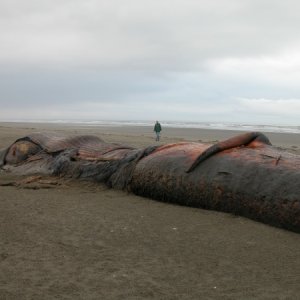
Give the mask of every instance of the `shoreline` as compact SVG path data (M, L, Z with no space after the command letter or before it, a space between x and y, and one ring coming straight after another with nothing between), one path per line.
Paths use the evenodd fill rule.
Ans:
M173 128L200 129L232 130L235 131L259 131L279 133L296 133L300 134L300 125L266 124L261 124L221 122L216 122L204 121L200 122L182 121L167 121L161 120L160 122L164 127ZM140 120L100 120L96 121L88 120L83 121L77 120L8 120L3 120L2 123L15 123L24 124L28 123L35 124L43 124L64 125L64 124L76 126L86 126L93 127L91 126L106 127L127 127L125 126L134 127L152 127L156 123L148 120L144 121Z
M130 141L130 137L135 138L139 136L140 140L133 145L140 146L147 146L154 143L154 136L152 126L108 126L68 124L66 123L61 124L41 123L28 123L6 122L0 122L0 129L11 128L21 133L19 137L30 132L45 131L64 132L70 134L94 134L108 139L107 142L118 142L118 138L121 143L124 139ZM170 143L183 141L187 141L209 143L215 143L221 140L224 140L233 136L241 134L248 131L232 130L187 128L163 127L161 138L162 138L161 143ZM274 146L287 149L297 154L300 154L300 134L294 133L263 132L270 140Z

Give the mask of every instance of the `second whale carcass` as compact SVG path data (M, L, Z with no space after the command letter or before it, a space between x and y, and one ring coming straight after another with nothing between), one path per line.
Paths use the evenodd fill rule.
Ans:
M213 145L191 142L168 144L160 146L156 145L141 149L119 144L107 143L95 136L85 136L63 137L45 133L37 133L21 138L0 153L1 169L20 174L43 174L68 177L102 182L113 188L126 189L138 195L162 201L220 211L227 212L257 220L271 225L288 229L293 231L300 232L300 156L273 147L263 134L255 132L243 134Z

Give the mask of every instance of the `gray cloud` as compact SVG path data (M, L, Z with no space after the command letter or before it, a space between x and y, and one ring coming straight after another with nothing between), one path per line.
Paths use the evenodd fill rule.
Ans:
M241 104L233 99L276 99L297 101L300 97L299 79L300 69L300 42L298 30L300 23L298 12L300 5L298 1L236 0L219 1L189 0L146 1L142 0L117 1L35 0L1 0L0 5L0 103L5 104L6 110L2 110L0 117L13 117L14 107L22 108L18 115L31 118L29 107L39 109L43 117L43 107L47 107L54 117L63 106L65 111L78 106L73 116L95 117L93 109L103 105L112 118L134 118L134 113L139 114L139 118L146 118L149 113L165 119L202 118L216 118L211 107L216 106L224 110L223 118L232 119ZM123 109L122 114L116 112L118 106ZM144 112L145 104L153 104ZM172 112L168 108L172 103L175 108ZM297 116L292 116L293 123L297 123Z

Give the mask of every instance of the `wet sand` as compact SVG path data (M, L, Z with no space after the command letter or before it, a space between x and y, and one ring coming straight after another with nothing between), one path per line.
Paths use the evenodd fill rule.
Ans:
M48 182L43 186L32 184L0 187L0 299L298 299L300 292L300 235L228 214L162 203L119 191L109 189L103 185L71 181L59 181L48 177ZM94 134L109 142L120 142L140 147L155 143L151 127L94 127L65 125L1 123L0 128L0 148L6 146L27 133L46 130L67 134ZM163 131L161 144L186 140L211 142L233 136L236 132L229 131L169 128ZM272 143L291 152L300 154L300 136L296 134L267 134ZM0 172L0 181L5 183L16 179Z

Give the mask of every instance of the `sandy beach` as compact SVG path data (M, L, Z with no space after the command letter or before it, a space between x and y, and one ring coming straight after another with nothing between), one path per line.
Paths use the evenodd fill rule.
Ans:
M0 186L0 299L161 299L297 299L300 294L300 235L229 214L167 204L136 196L122 191L112 190L103 185L66 180L47 184L42 188L33 185L13 186ZM144 147L155 143L151 127L107 127L64 124L0 123L0 148L8 146L18 138L32 132L49 131L67 135L80 134L93 134L109 142L119 142L138 147ZM242 132L216 130L164 128L160 144L184 141L198 141L212 143ZM266 133L273 145L300 155L300 134ZM0 173L1 183L12 180L9 174Z

